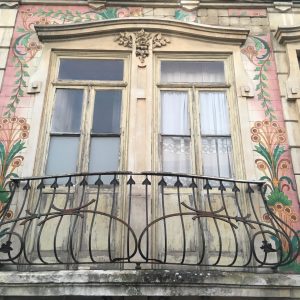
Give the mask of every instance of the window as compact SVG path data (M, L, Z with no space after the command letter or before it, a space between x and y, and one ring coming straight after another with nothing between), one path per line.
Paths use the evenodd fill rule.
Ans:
M146 109L139 111L138 108L149 106L149 102L135 99L127 96L133 94L127 87L126 63L130 61L125 58L72 58L58 57L58 66L53 83L53 95L50 100L52 114L48 132L48 152L44 170L47 175L65 174L79 172L99 172L125 170L139 171L141 158L142 151L136 148L147 150L145 143L150 147L149 137L142 133L147 129L141 126L139 113L149 114ZM157 86L159 92L151 105L159 104L153 112L158 121L156 128L152 122L147 123L151 130L160 134L153 140L158 142L158 156L152 154L143 158L159 169L166 172L194 173L212 176L233 177L232 147L228 101L229 86L226 82L225 65L223 60L207 61L192 59L178 60L162 59L158 57L159 74ZM129 144L134 142L138 145L130 153L131 165L125 152ZM137 109L128 110L137 103ZM129 103L125 103L128 97Z
M83 171L95 172L98 171L109 171L118 170L119 166L121 129L122 105L122 100L126 85L124 81L124 60L118 59L80 59L60 58L57 78L54 82L55 91L49 140L49 147L45 173L49 175L71 173Z
M211 176L232 177L232 152L229 117L227 98L227 91L228 87L225 82L224 62L220 61L170 61L162 60L160 66L160 82L158 86L160 90L160 103L161 113L160 117L161 159L161 167L163 171L172 172L190 173L193 171L197 173Z

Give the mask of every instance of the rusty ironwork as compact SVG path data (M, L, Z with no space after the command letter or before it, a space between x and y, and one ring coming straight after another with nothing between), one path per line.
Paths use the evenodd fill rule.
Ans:
M300 253L300 241L297 233L268 207L265 195L264 183L259 181L248 181L182 174L149 172L138 173L124 172L107 172L103 173L87 173L14 179L8 185L9 200L0 209L0 265L73 265L88 264L96 268L126 268L135 263L137 269L148 268L158 265L163 268L179 265L190 266L256 268L268 267L277 268L293 262Z

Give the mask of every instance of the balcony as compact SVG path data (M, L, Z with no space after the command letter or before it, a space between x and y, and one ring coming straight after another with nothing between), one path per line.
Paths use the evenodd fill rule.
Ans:
M300 250L300 242L296 232L276 215L266 202L264 182L236 180L183 174L147 172L142 173L120 172L107 172L105 173L87 173L14 179L10 182L7 194L7 201L0 209L0 261L2 270L38 270L75 269L85 267L91 269L191 269L195 268L233 270L237 269L250 271L261 268L275 269L288 264L296 259Z

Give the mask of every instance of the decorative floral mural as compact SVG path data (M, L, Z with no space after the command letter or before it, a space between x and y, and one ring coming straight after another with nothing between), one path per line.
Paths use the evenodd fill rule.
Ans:
M288 150L286 134L283 123L282 109L280 99L279 89L277 80L269 80L269 78L276 78L276 72L275 63L269 41L269 36L252 36L241 51L248 59L252 66L252 72L249 72L255 84L255 89L256 93L254 101L254 106L259 104L262 114L262 119L254 122L251 132L251 138L255 145L254 150L258 157L254 160L258 170L261 174L260 179L266 181L267 194L267 202L271 210L287 224L285 231L290 232L289 226L297 229L299 220L297 210L297 196L291 162L290 154ZM287 269L300 272L300 264L295 262L285 268ZM287 241L282 241L284 250L288 249ZM269 222L269 216L265 214L264 221ZM296 250L297 244L296 238L292 240Z

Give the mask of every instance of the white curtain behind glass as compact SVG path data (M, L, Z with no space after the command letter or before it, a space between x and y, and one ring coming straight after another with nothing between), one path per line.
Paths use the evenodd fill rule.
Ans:
M200 112L202 147L203 171L205 175L225 177L232 177L232 146L231 142L227 100L225 92L199 92Z
M161 123L162 145L162 157L163 171L188 173L191 171L190 138L190 132L188 112L188 92L172 91L161 91Z
M224 72L224 62L208 62L200 61L196 62L188 61L161 61L161 82L165 82L182 83L212 83L210 82L218 83L222 83L225 81Z

